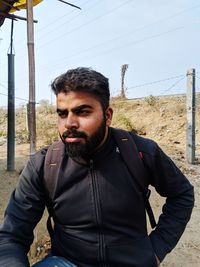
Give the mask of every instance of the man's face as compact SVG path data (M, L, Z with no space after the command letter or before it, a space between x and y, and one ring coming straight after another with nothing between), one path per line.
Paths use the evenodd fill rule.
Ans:
M108 108L104 113L100 103L94 96L88 93L82 92L70 92L66 94L64 93L59 93L57 96L58 129L61 137L66 146L66 149L70 157L84 157L89 156L98 148L105 142L108 132L108 126L110 126L112 118L112 109Z

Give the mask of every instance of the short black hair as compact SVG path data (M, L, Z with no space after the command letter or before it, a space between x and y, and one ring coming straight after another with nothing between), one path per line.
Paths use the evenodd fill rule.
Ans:
M107 78L100 73L89 68L83 67L78 67L80 68L71 69L57 77L51 84L51 87L53 91L56 96L60 93L67 93L72 91L76 92L80 91L81 92L86 92L92 95L98 99L99 100L104 111L108 108L109 104L110 97L109 84L108 78Z

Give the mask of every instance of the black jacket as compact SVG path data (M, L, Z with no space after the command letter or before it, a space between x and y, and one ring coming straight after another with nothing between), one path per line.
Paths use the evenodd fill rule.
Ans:
M147 232L144 199L141 192L139 191L127 169L115 144L111 133L106 143L98 153L87 162L81 162L70 158L66 155L62 163L60 173L55 182L55 189L52 196L55 223L54 236L52 242L52 253L66 258L79 266L126 267L157 267L155 253L162 262L166 254L172 250L181 236L190 217L194 202L193 187L177 167L164 153L155 142L135 135L135 140L139 151L143 152L143 160L149 174L149 184L153 185L158 193L167 199L157 226L148 236ZM43 182L44 160L47 149L43 149L32 156L22 173L20 180L11 198L5 213L5 218L0 230L0 267L6 267L10 266L21 267L29 266L26 255L33 240L33 230L43 214L46 201L46 195Z

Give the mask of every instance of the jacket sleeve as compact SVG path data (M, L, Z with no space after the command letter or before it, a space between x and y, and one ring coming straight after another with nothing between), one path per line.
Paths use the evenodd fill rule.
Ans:
M191 214L194 204L194 194L193 187L188 180L170 158L160 149L158 145L153 142L154 146L153 153L148 156L148 165L149 171L151 175L151 182L152 184L160 195L166 198L166 201L162 209L162 214L160 215L158 223L155 229L150 233L150 237L155 253L162 262L167 253L169 253L176 245L184 231L185 228L190 218Z
M43 213L45 206L45 199L44 194L42 189L43 187L41 176L41 168L43 171L43 157L44 157L41 153L37 152L34 156L31 157L23 171L20 177L19 182L16 188L12 194L4 215L4 220L0 228L0 267L8 267L12 266L19 267L28 267L29 265L27 254L33 241L33 230L36 225L39 221Z

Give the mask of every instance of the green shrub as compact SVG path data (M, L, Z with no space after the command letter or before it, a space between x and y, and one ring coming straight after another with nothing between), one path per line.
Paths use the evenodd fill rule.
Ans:
M132 123L130 118L125 116L124 114L115 112L114 114L113 121L113 126L115 127L124 129L130 131L134 131L134 132L136 131L133 124Z
M157 98L155 96L151 95L147 97L145 97L145 102L149 104L151 106L155 106L157 102Z

